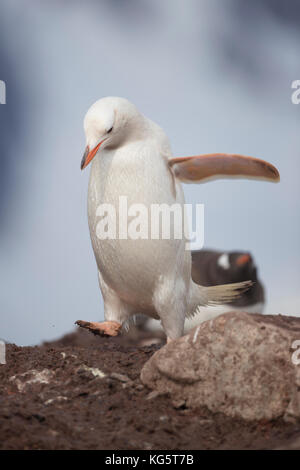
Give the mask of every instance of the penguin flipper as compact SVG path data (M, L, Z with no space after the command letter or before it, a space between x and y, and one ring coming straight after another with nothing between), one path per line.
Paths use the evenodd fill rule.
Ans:
M233 154L216 153L196 156L175 158L169 159L169 166L173 169L175 176L181 181L187 183L193 183L204 182L212 179L227 178L240 178L264 180L274 182L279 182L281 176L275 166L263 160L251 157Z

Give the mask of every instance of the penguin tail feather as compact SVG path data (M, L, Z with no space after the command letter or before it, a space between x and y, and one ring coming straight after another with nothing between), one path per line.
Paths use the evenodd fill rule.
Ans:
M188 315L186 316L192 316L198 311L200 306L213 306L223 304L230 304L253 286L254 282L250 280L236 283L220 285L211 286L207 287L198 285L192 281L191 288L191 296L189 304Z

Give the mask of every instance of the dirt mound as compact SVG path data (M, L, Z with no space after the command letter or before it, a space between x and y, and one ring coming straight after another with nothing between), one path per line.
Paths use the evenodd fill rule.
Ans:
M210 412L205 408L190 410L171 400L167 395L157 396L141 384L140 373L143 365L161 345L141 346L141 341L149 341L149 336L139 338L138 345L133 337L110 338L94 337L84 331L68 334L60 340L37 347L18 347L14 345L7 345L7 365L0 365L0 449L120 449L174 450L189 449L235 449L280 448L293 447L300 437L299 425L280 420L248 424L241 420Z

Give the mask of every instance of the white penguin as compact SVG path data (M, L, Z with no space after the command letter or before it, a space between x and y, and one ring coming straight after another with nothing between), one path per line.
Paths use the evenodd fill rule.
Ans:
M116 336L132 316L141 313L160 320L169 341L183 335L185 318L193 314L199 306L231 302L252 285L251 281L206 287L195 284L191 277L191 253L186 248L186 238L176 239L174 234L168 239L150 237L137 239L119 235L125 221L120 221L120 196L125 197L128 205L139 204L150 211L152 205L163 204L170 206L176 203L183 207L184 197L180 181L191 183L219 177L234 176L279 181L279 174L276 168L267 162L258 159L236 155L216 154L191 157L173 158L168 139L161 128L143 115L126 98L106 97L95 102L88 111L83 122L86 138L86 149L81 164L83 170L92 160L88 194L88 217L91 239L98 269L99 281L104 301L105 322L89 322L78 320L77 324L97 334ZM116 219L119 223L117 234L106 239L98 235L99 207L109 207L115 207Z

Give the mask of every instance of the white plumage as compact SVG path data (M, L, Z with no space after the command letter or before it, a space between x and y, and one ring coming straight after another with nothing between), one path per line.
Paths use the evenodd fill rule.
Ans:
M128 205L139 203L150 209L151 205L164 203L171 205L175 203L184 204L184 197L180 179L198 181L206 177L234 174L275 179L274 167L262 161L238 156L208 156L178 159L173 158L168 140L162 129L156 124L142 115L133 104L124 99L108 97L97 101L87 112L84 122L87 147L82 163L82 169L92 160L88 194L88 218L92 244L98 268L100 287L103 295L106 321L102 323L78 321L78 324L100 334L116 335L124 323L133 315L143 313L153 318L160 319L168 339L175 339L183 334L185 317L193 313L198 306L230 301L250 284L246 282L222 286L204 287L196 285L191 278L191 254L185 249L186 239L167 239L101 239L97 235L97 210L100 204L112 204L116 209L118 221L119 196L127 196ZM223 171L229 158L232 169L237 168L239 173Z

